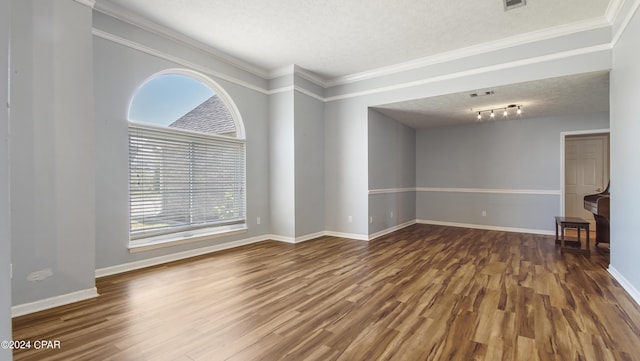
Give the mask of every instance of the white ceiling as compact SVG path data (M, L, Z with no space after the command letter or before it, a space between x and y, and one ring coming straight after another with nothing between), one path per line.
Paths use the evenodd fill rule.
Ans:
M445 52L566 24L603 18L611 0L528 0L526 5L504 12L503 0L274 0L99 0L98 4L111 3L265 70L271 71L295 64L326 79L330 79L414 60Z
M609 111L609 72L595 72L510 85L427 98L377 106L374 109L413 128L420 128L468 124L477 122L477 111L496 109L495 117L492 121L486 111L482 113L482 122L521 119L528 119L575 114L584 114ZM498 110L512 104L522 105L522 113L519 117L512 109L507 118L503 118L503 112ZM470 93L483 93L493 91L492 95L471 98Z
M408 62L451 51L569 25L603 23L611 0L527 0L527 5L504 12L503 0L275 0L98 0L96 7L116 9L169 29L243 62L265 74L273 74L294 64L328 82L347 76ZM500 108L510 104L522 104L524 108L523 118L608 111L608 72L580 75L512 85L478 91L494 90L496 95L471 99L468 92L378 106L377 110L414 128L472 123L476 120L471 108Z

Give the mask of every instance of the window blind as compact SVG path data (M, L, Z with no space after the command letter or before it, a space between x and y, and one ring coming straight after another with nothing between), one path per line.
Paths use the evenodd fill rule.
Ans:
M169 128L158 128L129 123L129 186L130 236L131 240L195 229L245 223L245 144L243 140L214 135L201 134Z

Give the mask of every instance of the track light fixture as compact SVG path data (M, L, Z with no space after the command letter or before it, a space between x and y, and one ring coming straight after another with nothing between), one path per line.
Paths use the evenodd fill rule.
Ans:
M498 107L489 109L477 110L472 109L472 111L476 112L478 121L482 120L482 113L488 112L491 119L495 119L495 111L501 111L504 118L508 117L509 114L513 109L517 115L522 115L522 105L512 104L502 107Z

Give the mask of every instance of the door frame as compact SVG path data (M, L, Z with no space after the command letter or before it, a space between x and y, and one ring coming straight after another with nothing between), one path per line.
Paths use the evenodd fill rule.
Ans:
M583 135L587 135L610 134L610 129L608 128L606 129L583 130L581 131L566 131L560 133L560 200L560 214L565 217L565 144L567 136ZM610 162L610 136L609 139L609 150L608 154L609 158L608 162Z

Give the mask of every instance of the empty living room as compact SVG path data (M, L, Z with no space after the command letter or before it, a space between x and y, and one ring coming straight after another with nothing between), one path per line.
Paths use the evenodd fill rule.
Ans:
M640 107L640 0L338 1L0 0L0 103L7 106L0 114L0 360L640 360L640 238L635 227L640 201Z

